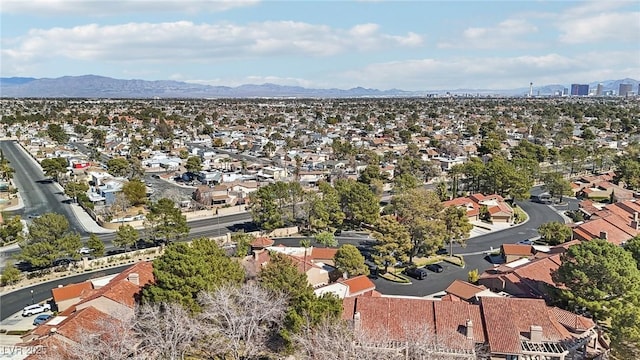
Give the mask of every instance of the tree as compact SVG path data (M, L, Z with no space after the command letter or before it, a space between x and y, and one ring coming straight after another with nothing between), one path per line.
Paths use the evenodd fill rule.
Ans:
M138 240L140 237L138 231L130 225L126 224L122 225L117 229L115 237L113 241L114 245L121 247L125 249L129 248L137 244Z
M179 303L165 302L167 303L158 303L144 304L137 309L134 330L140 338L137 350L143 359L185 359L185 354L194 349L198 341L202 339L204 334L195 317Z
M249 255L251 248L251 241L255 240L255 236L239 231L241 232L235 232L231 234L231 241L235 243L236 245L235 251L235 255L239 257L243 257Z
M562 147L559 153L560 157L565 164L569 164L569 177L572 177L579 163L581 167L587 155L587 151L583 147L575 145Z
M571 238L572 232L571 228L562 223L555 221L549 222L543 224L538 228L538 232L543 240L550 245L556 245L561 244L565 242Z
M69 136L59 124L56 124L52 123L48 125L47 130L47 135L48 135L50 139L59 144L64 144L68 142L69 138Z
M568 289L561 292L572 304L589 309L597 318L603 318L612 307L612 301L628 303L631 297L635 296L640 288L640 272L631 254L620 247L601 239L594 239L568 248L566 252L561 255L561 265L553 275L554 281L564 285Z
M270 262L260 271L260 283L267 289L277 292L282 292L289 298L288 309L280 335L289 348L291 345L292 334L298 333L307 322L316 325L327 319L339 319L342 309L342 302L335 296L326 293L323 297L318 297L314 294L313 289L308 282L306 274L300 272L291 259L285 255L277 253L272 253Z
M352 277L360 275L369 275L369 269L365 262L365 258L355 246L350 244L344 244L339 248L334 257L334 262L337 268L340 272L348 274L348 276Z
M185 166L186 171L192 173L197 173L201 171L202 169L202 162L200 157L198 156L192 156L188 158L187 159Z
M104 254L105 250L105 246L103 242L95 233L91 233L87 242L87 247L91 250L91 254L95 257L102 257Z
M147 200L146 189L146 185L142 181L138 180L131 180L123 184L122 189L123 194L125 195L126 199L131 205L136 206L145 204Z
M563 177L561 173L554 172L543 175L543 179L544 183L542 187L543 190L548 191L551 197L559 197L559 201L562 202L564 196L573 194L572 190L571 183Z
M409 261L413 262L413 257L433 253L443 245L445 227L441 219L442 206L436 193L423 188L415 188L395 196L392 200L392 207L398 217L398 221L407 229L411 237L412 248L409 257Z
M325 246L326 247L336 247L338 246L338 242L333 233L331 232L325 231L315 235L315 238L316 242L321 244Z
M261 228L268 231L284 226L283 214L281 209L276 201L276 193L273 187L269 186L259 187L258 190L250 194L250 206L249 206L254 222Z
M80 235L69 231L69 224L67 220L63 215L52 213L47 213L40 217L35 219L29 227L29 235L28 239L20 243L21 251L18 258L27 262L36 267L51 267L55 260L62 258L80 259L78 251L82 246Z
M342 226L345 216L340 203L340 196L337 191L328 183L323 181L319 183L319 189L321 193L321 197L317 196L311 198L309 206L309 222L311 227L318 230L329 230L339 228Z
M386 215L381 217L375 225L376 231L372 234L377 243L373 247L375 254L373 257L375 262L379 265L384 266L386 272L389 266L401 262L406 262L409 258L412 248L411 236L405 227L399 223L394 216Z
M417 188L420 182L417 177L408 173L404 173L393 178L394 184L393 191L396 193L402 193L411 189Z
M345 215L345 219L355 225L359 225L362 223L372 224L376 222L379 217L379 200L366 184L350 180L340 179L336 181L335 187L340 197L340 203L342 211Z
M476 285L479 280L479 276L480 276L478 269L474 269L468 272L468 282Z
M16 268L14 264L6 264L2 272L0 279L0 283L2 286L11 285L17 283L21 279L22 275L19 269Z
M287 299L282 293L268 290L254 283L247 283L241 286L231 285L223 285L212 293L204 292L197 297L202 310L198 317L204 331L203 351L212 355L216 355L220 358L224 358L228 355L237 360L242 359L260 358L268 349L269 340L278 332L287 309Z
M112 158L107 161L106 165L110 174L117 177L123 177L128 174L130 165L128 159L121 157L116 158Z
M73 199L74 202L78 203L78 198L81 194L85 194L89 189L89 185L87 183L83 182L72 181L65 184L64 189L66 195Z
M16 241L21 241L23 232L23 225L20 216L14 216L10 218L5 218L5 222L0 225L0 244L4 244Z
M151 203L150 210L145 219L146 225L150 228L152 239L156 240L161 239L168 243L175 240L178 240L189 233L189 228L186 221L186 217L182 213L180 209L175 206L174 202L166 198L162 198L155 203Z
M462 244L463 246L470 233L474 226L470 223L465 210L467 209L455 206L451 206L444 209L443 219L446 230L447 242L450 246L450 254L453 255L453 243L456 242Z
M213 241L205 238L194 240L191 244L183 243L173 243L168 246L162 256L154 260L153 274L156 282L143 290L143 300L150 302L177 302L194 311L199 311L200 307L197 302L197 295L202 291L213 291L220 286L227 283L240 284L244 279L244 272L239 263L226 256L223 250Z
M52 178L57 181L60 173L65 172L67 165L67 160L64 158L47 158L42 160L40 164L45 175Z
M636 359L640 358L640 347L637 345L640 344L640 300L640 294L636 293L634 296L636 300L634 303L621 303L612 309L611 313L611 324L609 334L611 338L611 346L613 354L617 359Z
M629 252L630 252L632 256L636 262L639 269L640 269L640 236L637 236L627 241L624 245L624 249Z

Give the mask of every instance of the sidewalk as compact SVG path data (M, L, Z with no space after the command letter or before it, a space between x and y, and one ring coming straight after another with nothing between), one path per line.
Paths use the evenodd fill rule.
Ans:
M107 233L112 233L116 231L111 229L104 228L98 225L92 217L81 207L77 204L74 203L69 205L72 211L80 223L82 227L84 227L85 231L92 233L102 234Z
M505 230L523 224L524 222L519 224L503 223L488 223L481 221L471 221L470 223L474 226L470 233L469 239L471 238L488 234L499 231Z

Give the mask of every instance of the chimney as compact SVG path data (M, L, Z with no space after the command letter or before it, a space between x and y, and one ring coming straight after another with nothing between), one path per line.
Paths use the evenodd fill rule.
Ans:
M139 280L139 274L137 273L130 273L128 277L128 281L129 281L135 285L140 285Z
M342 278L346 280L347 279L349 278L348 274L349 273L345 271L345 272L342 273Z
M638 222L639 218L639 211L638 213L637 211L633 213L633 221L634 221Z
M474 336L473 331L473 324L472 320L468 319L467 318L466 325L466 338L469 340L473 340Z
M353 316L353 326L356 331L361 329L361 317L360 312L355 312Z
M542 327L537 325L531 325L530 328L530 341L533 342L538 343L542 342Z
M605 231L600 231L600 239L607 240L608 238L608 233Z
M52 327L50 330L51 335L52 334L57 332L57 328L56 327Z

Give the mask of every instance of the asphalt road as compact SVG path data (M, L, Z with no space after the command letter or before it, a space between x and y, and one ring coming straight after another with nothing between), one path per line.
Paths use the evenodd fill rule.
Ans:
M0 298L0 321L4 320L7 318L20 311L26 306L31 304L32 295L34 303L42 302L52 297L51 290L61 285L65 285L82 282L91 279L119 273L132 265L128 265L102 270L97 272L87 273L39 284L2 295ZM33 289L33 295L30 293Z
M73 214L69 205L63 202L68 198L60 189L58 183L41 181L47 179L41 169L29 155L14 141L0 141L0 147L6 159L10 160L10 165L15 171L13 177L15 183L19 190L24 203L24 208L10 213L19 214L23 218L28 220L29 214L37 213L41 215L50 212L57 213L65 216L68 220L70 225L70 229L79 233L83 236L88 235L84 229Z
M426 279L422 280L412 279L412 284L399 284L380 278L373 280L376 285L376 290L388 295L421 296L427 296L444 290L456 279L467 280L469 271L476 269L482 272L493 265L483 252L498 248L505 243L513 243L538 236L537 229L541 224L552 221L563 221L561 217L553 207L528 201L517 202L529 216L529 220L524 224L501 231L468 239L466 247L455 245L453 249L454 254L463 254L465 262L465 269L445 262L440 264L446 269L441 273L430 272Z

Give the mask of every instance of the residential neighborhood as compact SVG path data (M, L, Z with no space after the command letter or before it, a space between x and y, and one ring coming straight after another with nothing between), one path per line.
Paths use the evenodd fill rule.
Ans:
M627 359L639 354L640 294L640 135L640 104L637 97L448 98L321 99L1 99L0 204L2 208L2 316L0 340L24 348L42 348L71 359L85 348L111 358L245 358L323 359L316 344L334 344L332 351L352 354L352 359ZM21 316L22 307L36 303L53 305L41 322ZM244 325L232 327L228 319L244 319L234 309L257 305ZM178 328L185 338L162 335L146 336L154 329ZM54 280L33 298L37 278ZM4 303L5 297L22 291L27 296ZM104 272L117 265L126 269L104 277ZM117 344L120 355L104 355ZM34 353L22 358L45 359L44 354ZM95 271L85 281L70 281ZM121 342L114 329L129 336ZM179 314L185 321L166 322ZM71 280L62 285L55 275ZM236 337L242 345L224 340Z

